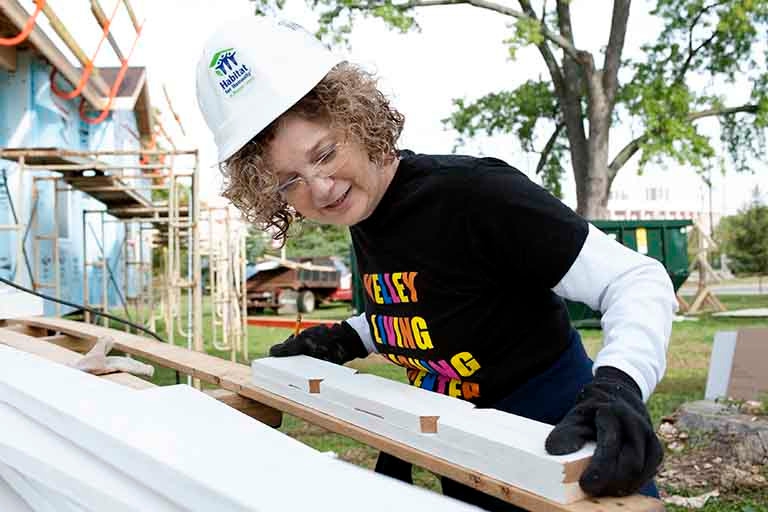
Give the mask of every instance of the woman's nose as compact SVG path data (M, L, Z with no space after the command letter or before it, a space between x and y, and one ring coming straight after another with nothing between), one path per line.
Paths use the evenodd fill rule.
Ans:
M331 177L314 177L308 181L314 204L317 207L325 207L335 180Z

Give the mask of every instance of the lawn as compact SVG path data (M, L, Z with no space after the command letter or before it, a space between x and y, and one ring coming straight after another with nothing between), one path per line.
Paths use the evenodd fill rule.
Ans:
M672 413L682 403L703 398L713 339L715 332L753 326L766 326L765 320L716 318L704 313L695 319L674 323L668 355L668 368L665 376L648 403L654 423L657 427L661 418ZM334 434L287 415L280 430L322 451L332 451L347 460L372 469L377 451L353 440ZM743 491L723 495L719 498L710 500L701 512L768 512L768 489L755 491ZM265 356L270 346L285 339L292 332L286 329L249 326L249 353L252 358ZM373 356L365 360L352 363L358 370L405 382L404 371L399 367L385 362L380 358ZM724 296L718 297L730 309L768 307L768 295L748 296ZM345 305L322 308L306 317L329 319L344 319L352 313ZM601 330L585 329L580 332L590 355L594 355L600 347ZM440 488L437 479L428 472L418 469L414 472L417 484L432 488ZM170 384L176 381L175 372L162 370L156 374L154 381L159 384ZM206 320L203 339L210 340L210 325ZM217 351L207 345L208 352L228 358L228 354ZM671 493L686 494L687 489L666 489ZM687 509L668 505L667 510L675 512ZM209 312L206 307L206 319Z

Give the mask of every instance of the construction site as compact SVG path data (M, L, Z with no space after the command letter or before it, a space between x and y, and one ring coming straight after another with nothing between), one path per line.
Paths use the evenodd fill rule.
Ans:
M657 512L665 509L664 501L635 493L619 497L591 497L578 484L594 453L594 442L568 455L551 455L543 448L552 426L389 379L367 369L393 366L379 354L341 366L302 355L282 358L266 357L265 339L274 344L309 327L334 324L332 314L311 315L320 305L344 300L344 315L362 312L363 280L336 259L267 257L256 264L247 258L248 223L231 203L205 200L200 149L177 146L170 132L185 131L170 94L152 98L148 69L131 61L145 21L130 0L76 2L0 0L0 511L200 511L397 510L405 504L430 510L482 510L434 491L435 485L410 485L371 471L373 453L386 452L428 472L432 478L448 478L506 503L534 512ZM700 230L696 259L677 258L676 292L693 270L699 279L694 298L677 295L682 314L726 312L711 287L718 277L707 263L705 233L688 221L660 226L664 258L693 231ZM97 46L85 45L61 17L63 10L76 10L100 35ZM303 440L301 432L349 440L351 453L365 453L362 463L333 445L329 450ZM110 29L117 17L130 21L131 37L117 37ZM569 305L571 316L597 321L600 315L583 306ZM115 66L95 66L98 53L110 54ZM388 287L393 298L407 283L405 279ZM739 343L756 347L757 339L740 334ZM641 239L622 240L636 251ZM711 378L727 387L730 375ZM747 366L748 355L735 356L730 354ZM174 119L173 131L161 119ZM736 335L722 342L736 346Z

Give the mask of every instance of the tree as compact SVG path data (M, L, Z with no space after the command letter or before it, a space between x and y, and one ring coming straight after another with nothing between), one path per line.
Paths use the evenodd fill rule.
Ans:
M249 225L246 238L246 259L249 263L253 263L267 252L269 244L268 245L269 235L255 225Z
M664 27L656 41L642 46L646 57L641 61L622 60L631 0L614 0L608 38L602 55L595 55L574 45L570 0L556 0L552 11L544 0L535 5L531 0L518 0L519 9L487 0L314 0L310 3L319 13L319 36L339 41L347 36L357 15L377 17L398 31L417 30L416 9L444 5L469 5L515 19L514 32L506 42L512 58L520 47L535 44L549 73L549 79L532 79L513 90L491 92L476 100L454 99L455 111L444 121L463 137L471 137L478 133L516 133L524 150L540 154L536 172L542 174L544 184L556 194L568 161L576 182L577 212L591 219L604 216L611 185L619 170L636 154L640 154L639 166L669 160L703 169L711 165L716 151L714 142L701 131L698 120L716 117L720 122L720 139L738 171L747 169L750 158L765 155L763 131L768 121L768 80L760 47L768 16L768 0L657 0L652 13L663 21ZM745 80L752 84L749 101L729 105L724 98L709 91L694 91L693 79L705 77L712 83ZM641 124L645 130L614 155L608 153L612 125L630 120ZM255 0L258 14L268 9L270 0ZM619 82L620 69L632 77L624 85ZM543 144L538 135L544 128L552 131Z
M732 268L735 273L761 276L768 275L768 206L754 199L750 205L736 215L724 218L717 230L724 250L732 262Z
M303 257L330 256L338 256L343 258L348 266L350 262L350 254L351 240L348 229L344 226L324 225L304 220L295 234L288 238L286 245L286 250L288 258Z

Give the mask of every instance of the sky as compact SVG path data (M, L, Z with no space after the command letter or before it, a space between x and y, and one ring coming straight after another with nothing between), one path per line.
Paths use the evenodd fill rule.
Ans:
M387 29L380 20L360 20L351 34L349 48L336 48L339 53L378 75L382 89L407 119L400 146L424 153L448 153L454 147L457 134L447 129L440 120L451 114L453 98L475 99L491 91L513 88L526 80L548 75L537 51L531 47L520 51L512 62L502 41L511 34L511 18L466 5L421 8L416 16L422 30L404 35ZM253 15L253 6L248 0L131 0L139 19L147 19L131 64L147 66L153 104L164 111L163 123L178 148L199 148L201 157L203 189L207 198L213 199L221 187L213 140L198 109L195 96L195 68L204 40L217 27L239 17ZM607 41L612 0L573 0L572 7L575 45L598 54ZM460 148L458 152L499 157L532 176L539 155L523 153L512 134L481 137ZM714 176L716 205L730 213L747 201L755 182L768 192L768 168L762 163L755 176ZM98 43L100 31L90 14L87 2L78 2L79 8L70 0L49 0L50 4L89 55ZM632 7L623 58L641 56L640 45L653 40L662 26L649 13L649 1L635 0ZM668 170L649 168L647 174L658 176L682 189L702 186L692 169L677 169L671 164ZM313 31L316 27L316 17L301 0L288 0L281 16L299 23ZM119 7L114 29L123 49L130 46L133 36L125 11ZM612 130L611 151L613 155L638 133L636 126L620 126ZM620 173L613 187L634 188L638 182L635 157ZM163 85L167 88L186 132L184 137L171 115L162 90ZM106 46L95 59L98 65L117 65L115 54ZM566 204L575 207L575 190L569 172L564 188ZM104 11L110 14L115 4L110 0L100 0ZM501 0L502 4L517 8L517 1ZM22 0L21 4L32 10L33 0ZM715 123L707 128L715 133ZM729 93L738 96L737 87Z

